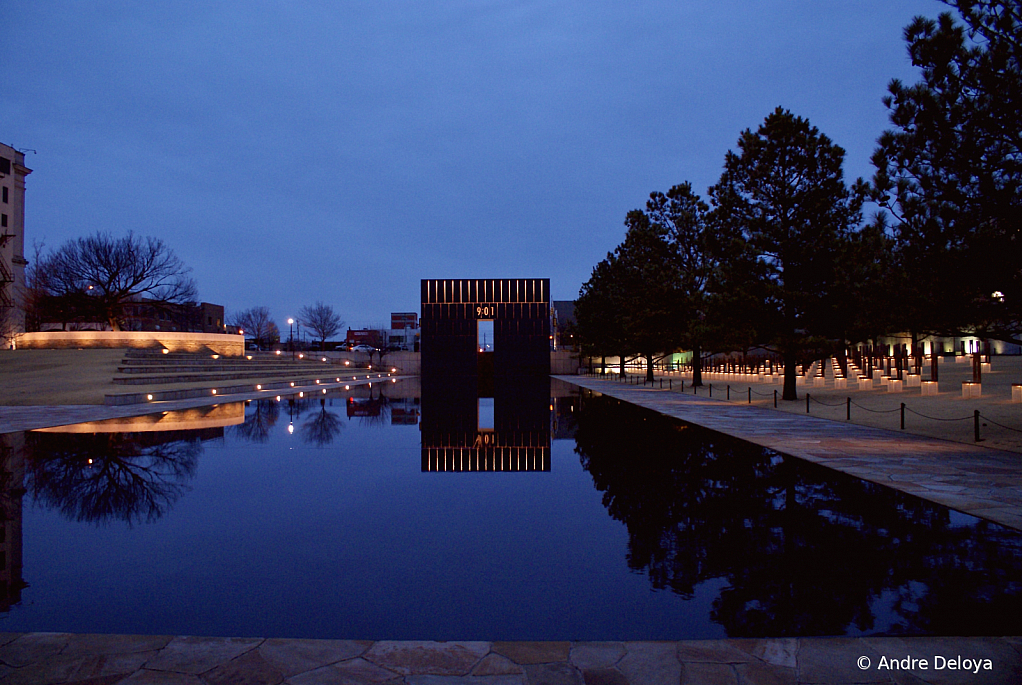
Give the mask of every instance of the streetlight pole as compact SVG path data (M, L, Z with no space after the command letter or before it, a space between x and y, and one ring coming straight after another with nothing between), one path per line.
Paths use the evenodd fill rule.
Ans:
M293 330L294 318L288 318L289 330L289 344L291 348L292 354L292 358L294 361L294 347Z

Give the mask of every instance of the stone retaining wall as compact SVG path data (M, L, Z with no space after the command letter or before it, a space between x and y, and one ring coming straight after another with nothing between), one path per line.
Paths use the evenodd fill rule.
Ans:
M241 356L244 352L244 337L239 335L180 332L92 331L48 331L27 333L20 335L16 342L18 348L25 349L128 348L155 349L165 348L173 352L212 352L225 356Z

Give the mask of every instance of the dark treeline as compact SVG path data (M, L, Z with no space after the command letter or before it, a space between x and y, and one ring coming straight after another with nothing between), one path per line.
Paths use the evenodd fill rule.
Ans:
M1011 635L1022 626L1022 585L1017 581L1022 563L1022 534L992 523L959 515L924 500L690 425L610 397L583 393L576 412L575 452L601 495L608 514L628 528L627 566L647 576L653 589L670 591L689 601L715 581L726 581L709 606L709 617L732 637L880 634Z
M874 178L847 184L843 177L844 151L805 119L779 107L755 130L742 131L735 150L726 153L723 172L704 201L687 182L650 195L645 207L627 213L625 239L596 266L576 301L577 330L583 354L595 358L643 359L651 381L656 358L679 349L693 351L693 382L699 386L703 354L760 351L784 364L784 399L796 399L796 365L835 354L841 357L848 346L890 335L957 337L966 335L1022 343L1022 153L1022 120L1018 116L1022 84L1022 14L1014 2L948 0L959 14L943 13L936 21L918 17L904 32L910 55L923 79L912 87L893 80L884 99L893 126L877 140ZM880 209L864 218L867 202Z

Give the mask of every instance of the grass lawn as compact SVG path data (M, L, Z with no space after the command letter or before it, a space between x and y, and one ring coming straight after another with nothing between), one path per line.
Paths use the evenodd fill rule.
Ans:
M92 349L88 350L0 350L0 406L99 404L103 404L105 394L114 390L111 380L117 373L117 367L124 354L124 349Z

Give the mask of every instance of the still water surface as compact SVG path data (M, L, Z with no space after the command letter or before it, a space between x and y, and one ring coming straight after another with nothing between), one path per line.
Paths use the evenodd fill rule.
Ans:
M673 639L751 636L866 634L1020 634L1022 622L1022 534L923 501L739 442L595 394L574 395L566 385L538 398L544 426L537 427L535 401L524 424L498 395L493 405L456 393L433 399L400 384L344 396L237 404L110 424L2 436L7 517L3 554L9 568L22 556L20 593L15 569L0 630L384 639Z

